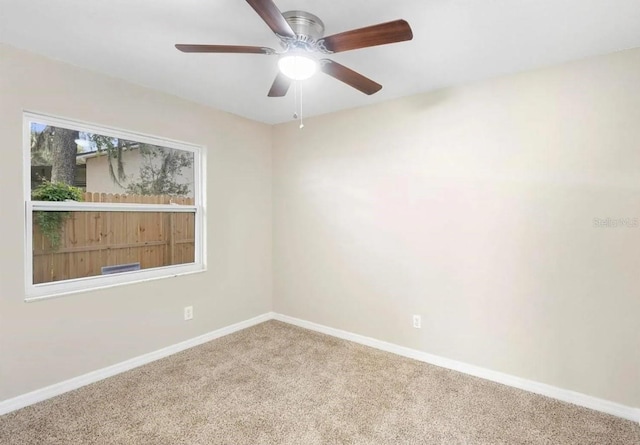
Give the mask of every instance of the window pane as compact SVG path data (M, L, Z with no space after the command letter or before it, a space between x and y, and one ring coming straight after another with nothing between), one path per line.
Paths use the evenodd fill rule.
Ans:
M195 213L143 212L109 212L87 211L59 212L47 211L33 211L33 283L36 284L167 266L195 262Z
M37 123L30 123L31 143L31 187L32 191L44 182L62 183L78 187L84 192L101 195L128 195L127 200L113 202L158 203L165 203L166 196L194 199L194 152L149 144L87 132ZM46 200L50 199L33 197L33 199Z
M25 113L26 131L25 150L29 150L30 173L28 177L32 212L26 218L27 240L32 245L30 262L33 269L27 278L27 300L36 299L94 288L165 277L204 270L202 234L199 228L203 225L204 211L201 188L204 174L201 158L202 147L126 131L49 116ZM74 205L59 205L63 201L81 201L88 204Z

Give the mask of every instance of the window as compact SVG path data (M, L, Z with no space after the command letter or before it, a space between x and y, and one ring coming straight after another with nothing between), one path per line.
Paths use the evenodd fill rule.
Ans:
M33 113L24 113L26 232L26 299L30 300L122 284L201 271L205 269L204 254L204 199L203 150L199 146Z

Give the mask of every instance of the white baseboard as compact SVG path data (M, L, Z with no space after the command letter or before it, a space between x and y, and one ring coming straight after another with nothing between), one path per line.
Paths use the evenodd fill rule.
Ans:
M640 422L640 409L627 406L580 393L529 380L419 351L368 337L280 314L270 312L164 348L58 383L0 402L0 416L13 411L79 388L207 342L247 328L269 320L274 319L297 326L399 355L503 384L630 420Z
M392 353L463 373L524 390L612 415L640 423L640 409L627 406L573 391L560 388L484 368L393 344L364 336L276 313L274 319L304 328Z
M104 379L171 355L176 353L247 328L269 320L273 318L273 313L267 313L202 335L134 358L58 383L0 402L0 415L19 409Z

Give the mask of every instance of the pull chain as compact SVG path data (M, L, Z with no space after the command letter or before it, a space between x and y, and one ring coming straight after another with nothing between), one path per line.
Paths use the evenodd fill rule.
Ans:
M293 115L294 119L299 119L299 127L300 129L304 128L303 118L302 113L302 90L301 81L295 81L294 88L294 103L295 111Z
M300 118L300 122L299 127L300 129L304 128L303 117L303 111L302 107L303 101L303 89L301 83L302 82L298 82L300 85L300 98L299 107L300 115L299 113Z

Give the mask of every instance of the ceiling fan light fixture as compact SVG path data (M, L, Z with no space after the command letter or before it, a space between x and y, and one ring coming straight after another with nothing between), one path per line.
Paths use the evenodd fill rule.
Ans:
M314 59L308 56L299 54L289 54L281 57L278 62L278 66L282 74L283 74L293 80L306 80L315 74L318 69L318 62Z

